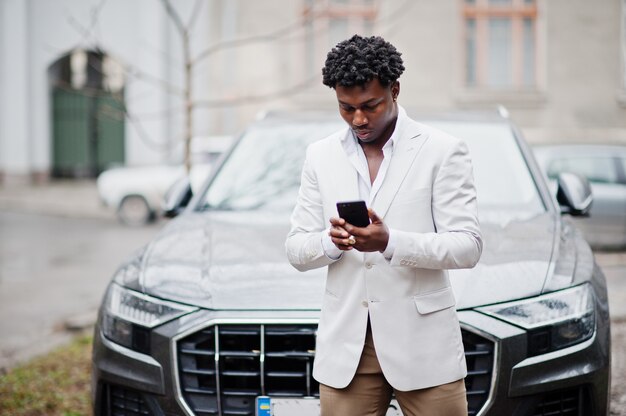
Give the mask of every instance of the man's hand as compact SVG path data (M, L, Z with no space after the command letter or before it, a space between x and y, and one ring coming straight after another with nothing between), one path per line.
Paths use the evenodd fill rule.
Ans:
M333 217L330 219L331 227L329 234L333 243L341 250L346 251L353 249L363 252L372 252L377 251L384 252L387 246L389 238L389 233L388 228L372 209L367 209L371 222L367 227L357 227L347 223L344 219ZM351 244L351 235L354 242Z

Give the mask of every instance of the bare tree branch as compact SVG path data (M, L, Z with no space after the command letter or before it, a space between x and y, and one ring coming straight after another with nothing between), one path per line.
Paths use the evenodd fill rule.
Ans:
M315 20L320 17L328 15L326 11L323 10L316 13L305 14L303 18L292 24L271 32L259 35L252 36L244 38L227 40L217 43L207 48L192 60L192 64L196 64L200 61L221 50L243 46L256 43L273 41L281 38L293 32L300 30L308 23ZM415 0L406 0L401 6L397 7L394 11L383 17L375 20L378 24L385 23L390 24L405 13L411 7L415 4Z
M135 78L139 80L151 83L164 89L168 93L182 97L184 96L184 91L180 88L172 84L167 81L146 72L140 70L135 67L128 65L123 65L124 70L126 74Z
M70 15L67 19L69 24L76 30L78 31L81 36L85 39L89 39L91 36L91 31L85 26L80 24L74 17Z
M152 148L159 151L163 151L169 149L169 144L167 143L158 142L151 138L141 124L140 120L139 120L132 114L128 110L126 106L124 106L125 115L128 120L135 130L142 141Z
M158 120L163 118L176 116L182 114L184 109L181 107L171 107L165 110L148 112L134 112L134 118L142 120Z
M217 52L225 49L234 48L254 43L265 42L276 40L290 33L301 29L308 21L313 20L317 17L326 13L320 13L308 16L292 24L272 32L264 34L252 36L245 38L235 39L223 41L215 44L206 49L193 59L193 65L204 59Z
M158 77L143 71L131 65L125 64L121 64L121 66L127 79L135 79L153 84L161 88L169 94L181 97L184 96L184 91L172 84ZM101 68L93 64L93 62L88 60L87 65L92 69L102 75L104 74ZM121 63L122 61L114 56L109 54L108 56L112 56L116 61Z
M201 108L211 108L247 104L265 101L291 96L298 94L314 85L319 80L319 76L315 75L297 84L281 90L265 94L257 95L244 96L227 99L211 100L199 100L194 103L195 106Z
M94 7L91 12L91 21L90 25L92 33L96 32L98 28L99 18L101 12L103 8L107 1L108 0L101 0L99 4ZM96 34L92 34L95 39L97 44L99 44L99 36Z
M132 127L136 130L139 137L144 143L155 150L162 151L168 149L168 143L158 142L151 138L142 125L138 117L130 112L122 94L107 95L120 104L120 108L108 106L101 107L101 112L95 116L100 117L106 116L110 118L119 120L125 118L128 120ZM93 97L99 97L103 95L102 91L98 89L85 87L80 92L83 96ZM76 91L73 87L66 83L60 82L54 87L68 91Z
M100 44L98 37L94 33L97 26L100 14L107 0L101 0L97 5L93 7L90 13L91 17L89 26L83 25L76 20L72 15L68 13L68 22L80 33L83 40L91 40L95 41L96 46Z
M183 106L143 115L131 114L126 104L122 103L124 115L136 131L140 139L152 148L167 149L169 141L159 143L151 139L140 122L140 118L167 116L182 113L184 120L184 131L182 137L184 144L185 164L188 170L190 166L190 146L193 135L193 119L195 110L252 104L296 95L313 86L320 79L317 74L294 85L279 90L261 94L192 101L193 70L195 65L218 51L263 42L270 42L286 38L290 41L297 41L305 36L316 35L309 32L302 34L306 24L327 15L327 9L314 12L309 11L289 25L264 34L226 40L213 44L192 58L190 44L190 34L198 19L204 0L195 0L191 15L184 21L171 0L161 0L162 5L180 37L183 60L181 64L184 70L184 86L178 87L165 80L129 65L122 65L128 80L133 79L153 84L170 94L183 98ZM91 13L89 26L82 25L71 16L69 22L86 39L100 45L96 31L101 11L108 0L100 0ZM393 22L400 17L414 4L414 0L405 0L402 5L383 17L377 18L375 22L393 30ZM112 117L116 109L110 108L105 116Z
M161 0L165 8L167 13L170 17L174 23L181 36L186 36L187 30L182 21L179 15L171 5L169 0Z
M189 20L187 26L187 30L190 31L192 30L194 26L200 11L200 9L203 3L203 0L196 0Z
M164 6L168 15L174 22L178 28L181 39L184 62L184 83L183 92L185 109L184 116L185 121L184 126L184 161L186 172L189 173L191 168L191 142L193 135L193 113L192 90L192 85L193 79L192 74L193 64L191 56L190 39L190 34L189 29L185 27L179 15L170 4L169 0L161 0Z

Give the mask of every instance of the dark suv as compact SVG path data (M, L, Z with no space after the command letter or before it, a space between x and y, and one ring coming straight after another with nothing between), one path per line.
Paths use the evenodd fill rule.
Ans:
M300 274L285 260L284 241L289 228L289 215L295 202L306 145L345 125L335 117L324 115L273 116L252 125L228 152L200 192L192 198L183 213L169 223L156 238L117 270L103 300L94 339L93 364L93 399L95 415L318 415L319 384L311 377L317 322L324 287L325 269ZM570 215L585 215L591 201L588 184L577 176L562 174L557 195L551 195L526 143L507 119L486 114L456 114L450 117L417 118L466 140L472 154L484 244L483 256L475 269L450 271L461 325L468 368L466 383L470 415L605 415L608 411L610 355L610 329L605 279L587 243L571 224ZM387 414L401 414L393 402Z

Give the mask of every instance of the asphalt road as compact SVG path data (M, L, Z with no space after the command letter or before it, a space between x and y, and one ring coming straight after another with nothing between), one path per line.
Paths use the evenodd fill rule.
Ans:
M96 311L108 281L118 265L134 251L149 241L163 224L158 224L140 228L123 227L114 220L82 219L0 212L0 370L45 351L68 339L67 326L95 321Z
M163 225L163 221L146 227L130 228L120 225L113 219L84 219L4 212L0 211L0 370L30 358L68 340L73 334L67 327L88 325L95 320L95 314L108 281L119 264L153 237ZM612 320L613 355L611 415L626 415L626 253L596 253L597 259L606 274Z

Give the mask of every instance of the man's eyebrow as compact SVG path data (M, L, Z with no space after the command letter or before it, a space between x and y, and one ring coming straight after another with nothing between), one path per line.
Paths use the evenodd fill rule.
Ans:
M360 103L357 107L368 105L377 104L383 101L384 98L380 97L378 98L372 98L364 102ZM339 103L339 104L348 106L352 107L356 107L355 106L349 103L344 102L338 99Z

